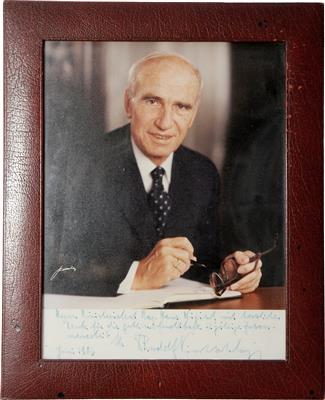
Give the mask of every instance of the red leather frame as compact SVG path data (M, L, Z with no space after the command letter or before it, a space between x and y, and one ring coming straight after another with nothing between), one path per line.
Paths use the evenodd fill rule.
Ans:
M323 398L323 165L322 142L323 114L323 6L319 4L273 4L113 3L23 2L7 1L4 6L5 134L5 207L3 300L2 397L9 398L95 398ZM287 191L288 264L287 361L249 362L237 361L46 361L41 359L42 203L43 178L42 159L43 154L42 71L43 44L45 40L168 41L285 41L287 48Z

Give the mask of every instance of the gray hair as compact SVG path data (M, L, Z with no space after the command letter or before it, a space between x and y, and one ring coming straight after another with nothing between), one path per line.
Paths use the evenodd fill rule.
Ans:
M199 89L198 100L200 97L203 86L203 82L200 71L186 58L176 53L158 52L153 52L142 58L138 60L133 64L129 70L128 77L128 82L127 91L132 98L134 95L134 88L138 74L142 67L148 62L156 60L171 59L175 58L180 60L187 64L191 68L195 74L198 80L199 84Z

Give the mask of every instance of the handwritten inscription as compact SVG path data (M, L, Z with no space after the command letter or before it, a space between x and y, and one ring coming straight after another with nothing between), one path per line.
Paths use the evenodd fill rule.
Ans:
M69 271L73 271L73 272L77 271L77 268L73 266L65 267L62 265L51 275L50 279L51 281L55 279L59 273Z
M185 310L180 311L176 310L94 310L50 309L44 311L44 318L43 357L61 359L204 359L285 359L285 311L245 311L211 310L207 311Z

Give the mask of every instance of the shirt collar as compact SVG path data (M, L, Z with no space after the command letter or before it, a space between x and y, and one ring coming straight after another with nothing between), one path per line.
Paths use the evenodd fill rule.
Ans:
M150 182L153 182L150 174L152 170L154 170L157 166L146 156L143 153L137 146L131 136L132 147L137 164L144 184L150 177ZM173 158L174 153L171 153L168 157L160 166L164 168L166 178L169 185L171 178L171 174Z

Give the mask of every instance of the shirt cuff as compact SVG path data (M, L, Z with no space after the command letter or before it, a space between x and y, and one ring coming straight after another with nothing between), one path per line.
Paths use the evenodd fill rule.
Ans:
M124 294L129 293L133 290L131 289L133 281L133 280L135 276L137 268L139 264L139 261L134 261L131 265L129 270L125 278L120 284L118 289L117 294Z

